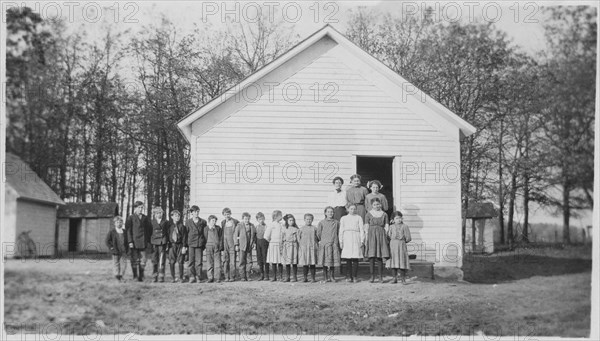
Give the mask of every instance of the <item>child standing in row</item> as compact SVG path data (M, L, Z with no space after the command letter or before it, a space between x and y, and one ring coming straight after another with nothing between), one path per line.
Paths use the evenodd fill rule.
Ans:
M378 198L381 203L383 211L388 212L388 204L387 200L385 196L379 192L383 187L380 181L376 180L371 180L366 186L372 191L366 197L365 201L366 205L367 212L371 211L373 207L371 203L374 198Z
M181 213L177 210L171 211L171 220L169 223L168 235L169 241L169 250L168 255L170 267L170 273L172 278L172 282L183 281L184 277L184 271L185 243L185 239L187 236L187 232L181 220ZM175 264L177 263L179 271L179 280L175 275Z
M390 256L389 246L386 232L389 227L389 222L387 214L382 209L381 201L377 198L373 198L372 205L373 209L367 213L365 221L365 227L367 231L365 243L365 255L370 261L370 269L371 277L370 282L373 283L375 279L374 268L375 260L378 264L379 283L383 283L383 261L387 260Z
M257 262L259 266L260 276L259 281L265 280L269 280L269 267L267 263L267 254L269 243L265 238L265 234L267 227L265 223L265 215L261 212L256 213L256 218L258 223L256 226L256 244Z
M361 185L361 176L357 174L353 174L350 179L352 186L346 190L347 208L352 204L356 205L356 212L364 221L366 213L365 203L366 197L369 194L367 189Z
M282 231L282 244L281 246L282 262L286 269L286 282L290 282L290 270L293 270L293 282L297 282L298 247L298 235L299 231L294 216L288 213L284 218L284 227Z
M356 204L351 204L348 209L349 210L349 214L341 218L339 236L340 247L342 247L341 258L347 260L346 277L346 281L351 282L358 281L357 276L359 259L363 259L363 247L365 236L362 218L356 213Z
M299 231L299 253L298 265L303 267L304 282L308 282L308 273L310 268L312 282L315 283L316 269L318 249L318 239L316 227L312 225L314 218L313 214L308 213L303 216L305 224Z
M235 227L240 223L236 219L232 218L232 214L231 209L227 208L223 209L222 213L225 219L221 223L223 234L223 266L228 282L234 281L237 270L236 256L235 247L234 235Z
M207 268L208 283L212 283L216 280L220 284L222 275L221 258L221 251L223 250L222 237L222 230L220 226L216 225L217 217L211 214L208 218L208 226L204 229L204 233L206 242Z
M106 237L105 242L112 255L113 265L113 274L118 281L122 281L126 271L126 261L128 250L128 245L127 236L123 227L123 220L120 216L116 216L113 220L114 224L114 228L109 231Z
M203 260L203 254L206 243L205 235L204 231L208 223L203 219L199 217L200 209L198 206L194 205L190 208L191 218L186 221L187 238L185 244L188 254L188 275L190 279L190 283L202 282Z
M151 220L152 230L151 242L153 250L152 265L153 263L153 282L158 282L156 281L164 282L165 272L166 257L168 249L168 223L164 218L164 212L162 208L157 206L153 208L152 212L153 214L153 219Z
M273 272L273 277L271 280L272 282L277 281L277 269L279 264L282 263L281 250L282 227L280 222L282 219L282 213L279 209L272 212L272 222L268 224L265 234L265 238L269 243L267 255L267 263L271 264ZM280 271L280 276L283 276L281 269Z
M319 250L318 254L319 264L323 267L324 277L327 282L336 281L334 272L336 267L341 265L338 233L339 229L339 222L333 218L334 212L334 208L330 206L325 208L324 212L325 214L325 219L319 222L317 229L317 235L319 242Z
M398 279L398 269L401 273L401 280L402 284L406 284L406 274L407 270L410 270L410 264L406 244L412 240L409 228L403 222L402 217L402 213L398 211L394 212L392 218L395 223L389 227L388 236L390 240L390 252L391 254L389 267L393 269L394 278L393 283L397 283Z
M238 223L234 231L234 235L235 251L238 252L238 256L239 262L238 267L242 273L242 277L243 281L248 281L247 276L247 255L252 253L251 252L256 240L256 230L254 226L250 221L250 214L245 211L242 215L242 222Z

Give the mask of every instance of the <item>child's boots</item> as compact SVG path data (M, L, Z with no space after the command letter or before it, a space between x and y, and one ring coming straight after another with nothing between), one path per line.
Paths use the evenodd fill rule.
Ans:
M143 282L144 276L144 270L142 266L140 264L139 266L138 273L138 277L137 277L139 282Z
M286 265L286 277L285 282L290 282L290 277L291 267L290 265Z
M273 273L273 279L272 277L271 282L276 282L277 280L277 265L275 264L272 265Z
M292 265L293 269L293 282L297 282L297 265Z
M331 280L334 282L336 282L335 273L335 268L333 267L330 268Z
M264 270L265 278L263 278L267 281L269 281L269 267L266 263L264 266Z
M311 274L312 283L316 283L316 267L314 266L312 266L310 270Z
M303 281L304 283L308 282L308 266L304 266L303 269L303 275L304 279Z
M398 282L398 269L393 269L393 275L394 277L392 283L395 284Z

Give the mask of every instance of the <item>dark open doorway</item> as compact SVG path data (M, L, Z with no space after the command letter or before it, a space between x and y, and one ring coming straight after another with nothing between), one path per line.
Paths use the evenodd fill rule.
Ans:
M383 188L379 192L385 195L389 205L388 211L385 213L391 214L394 209L393 184L393 165L394 157L382 157L360 156L356 156L356 168L357 174L361 175L362 179L362 183L365 187L370 180L379 180L382 184Z
M70 252L74 252L78 251L77 249L79 236L79 232L81 224L82 219L69 219L69 229L68 250Z

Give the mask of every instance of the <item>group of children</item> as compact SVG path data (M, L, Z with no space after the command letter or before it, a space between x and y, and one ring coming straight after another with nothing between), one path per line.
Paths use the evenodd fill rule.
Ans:
M240 280L247 281L252 262L252 250L256 248L256 257L259 268L260 281L264 280L292 282L298 282L298 266L303 268L303 282L316 281L316 266L322 267L325 282L335 281L335 267L341 267L342 258L348 263L345 272L348 283L357 281L358 262L367 257L370 263L371 284L375 281L374 264L378 263L379 282L383 282L383 262L387 261L394 274L393 283L397 283L399 269L402 283L406 283L406 272L410 267L406 244L411 241L410 231L402 220L402 215L399 211L393 212L391 226L386 212L387 204L385 196L378 192L382 185L376 180L370 183L371 193L361 186L360 176L355 174L351 178L352 187L343 194L341 190L342 179L337 177L334 181L337 206L327 206L324 210L325 217L315 227L313 214L308 213L303 216L304 223L300 228L293 214L284 214L279 210L272 211L270 223L265 223L265 215L261 212L256 214L256 226L250 222L251 214L244 212L240 221L234 218L229 208L222 209L223 218L219 226L217 216L211 215L205 220L199 217L199 206L191 206L189 219L183 224L180 212L176 210L171 212L169 221L165 219L163 210L158 206L153 209L151 219L142 214L144 203L135 202L134 212L125 223L125 229L121 217L115 217L115 228L107 234L106 243L113 255L114 274L119 281L123 280L126 255L130 255L133 278L143 282L147 248L151 245L154 282L164 282L166 261L168 257L172 282L203 282L203 254L206 253L208 282L235 281L239 269ZM346 200L344 206L339 206L341 194ZM174 266L178 264L178 278ZM189 270L184 274L184 263Z

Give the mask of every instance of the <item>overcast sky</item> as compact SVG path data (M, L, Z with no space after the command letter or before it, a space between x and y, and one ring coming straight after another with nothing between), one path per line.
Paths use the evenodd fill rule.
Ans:
M534 53L545 48L542 26L543 18L541 7L545 5L573 4L597 5L592 1L585 2L565 1L539 2L523 1L442 1L437 2L417 1L322 1L312 1L308 0L281 2L266 0L264 1L171 1L154 2L150 1L128 2L34 2L26 3L45 18L53 18L61 15L69 24L69 29L74 30L85 31L93 40L105 30L106 22L116 22L115 27L120 30L129 30L133 33L139 31L145 26L159 21L162 15L167 17L185 32L193 29L195 24L201 26L210 23L216 26L223 25L223 17L249 22L253 20L257 8L273 14L273 21L281 20L294 27L301 40L328 23L342 32L346 31L348 17L351 10L355 10L360 6L367 6L378 11L394 13L398 16L417 16L416 11L427 6L433 7L436 14L434 18L443 21L491 21L500 29L506 32L514 42L528 52ZM21 5L22 2L4 2L2 7Z

